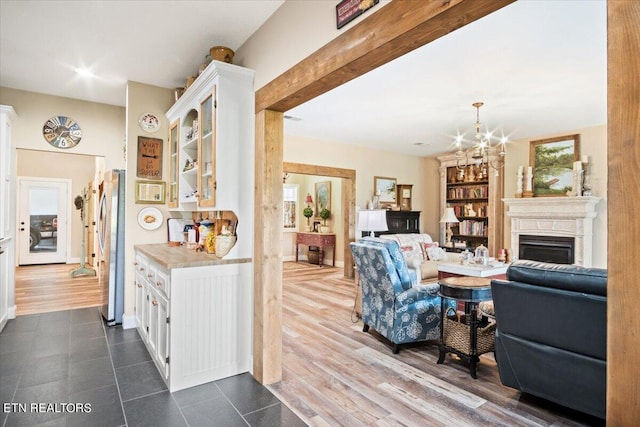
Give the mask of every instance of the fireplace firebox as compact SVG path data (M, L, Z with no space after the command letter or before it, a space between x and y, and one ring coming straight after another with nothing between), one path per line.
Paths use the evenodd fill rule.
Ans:
M561 264L575 264L575 237L554 236L519 235L519 259L523 259Z

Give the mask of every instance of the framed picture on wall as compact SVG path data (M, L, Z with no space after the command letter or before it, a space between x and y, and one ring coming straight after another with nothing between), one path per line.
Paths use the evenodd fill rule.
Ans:
M316 217L319 217L320 211L325 208L331 211L331 181L325 181L321 182L315 182L315 211L314 213Z
M397 182L396 178L382 177L374 176L374 195L378 196L380 205L383 207L395 207L397 204L397 195L396 191Z
M166 183L163 181L153 181L137 180L135 188L135 204L165 204L165 195Z
M534 141L530 141L530 154L529 158L533 173L533 192L535 197L556 196L564 196L573 189L573 163L579 159L579 135L576 134Z

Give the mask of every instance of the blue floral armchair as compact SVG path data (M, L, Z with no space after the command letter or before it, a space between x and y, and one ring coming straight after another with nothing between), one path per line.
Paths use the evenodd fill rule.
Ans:
M400 344L419 341L436 340L440 338L440 298L437 294L439 288L439 284L419 285L413 271L409 271L403 257L397 242L370 237L366 237L349 245L359 274L359 279L362 292L362 317L364 324L363 332L367 332L371 326L393 344L393 353L398 353Z

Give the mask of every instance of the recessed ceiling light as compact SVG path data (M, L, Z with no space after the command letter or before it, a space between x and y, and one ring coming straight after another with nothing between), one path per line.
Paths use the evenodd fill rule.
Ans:
M78 75L84 78L91 78L95 77L95 76L91 70L86 68L76 68L75 71Z
M422 146L426 144L423 142L417 142L412 144L415 146Z

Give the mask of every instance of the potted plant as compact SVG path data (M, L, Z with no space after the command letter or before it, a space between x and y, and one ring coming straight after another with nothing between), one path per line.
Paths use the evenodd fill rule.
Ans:
M321 228L321 233L325 233L329 232L329 228L326 224L327 219L329 219L331 215L330 209L324 208L320 211L319 216L324 220L323 225Z
M306 228L308 232L309 230L310 232L311 228L309 221L309 218L313 216L313 209L309 206L308 206L303 210L303 214L307 219L307 226Z

